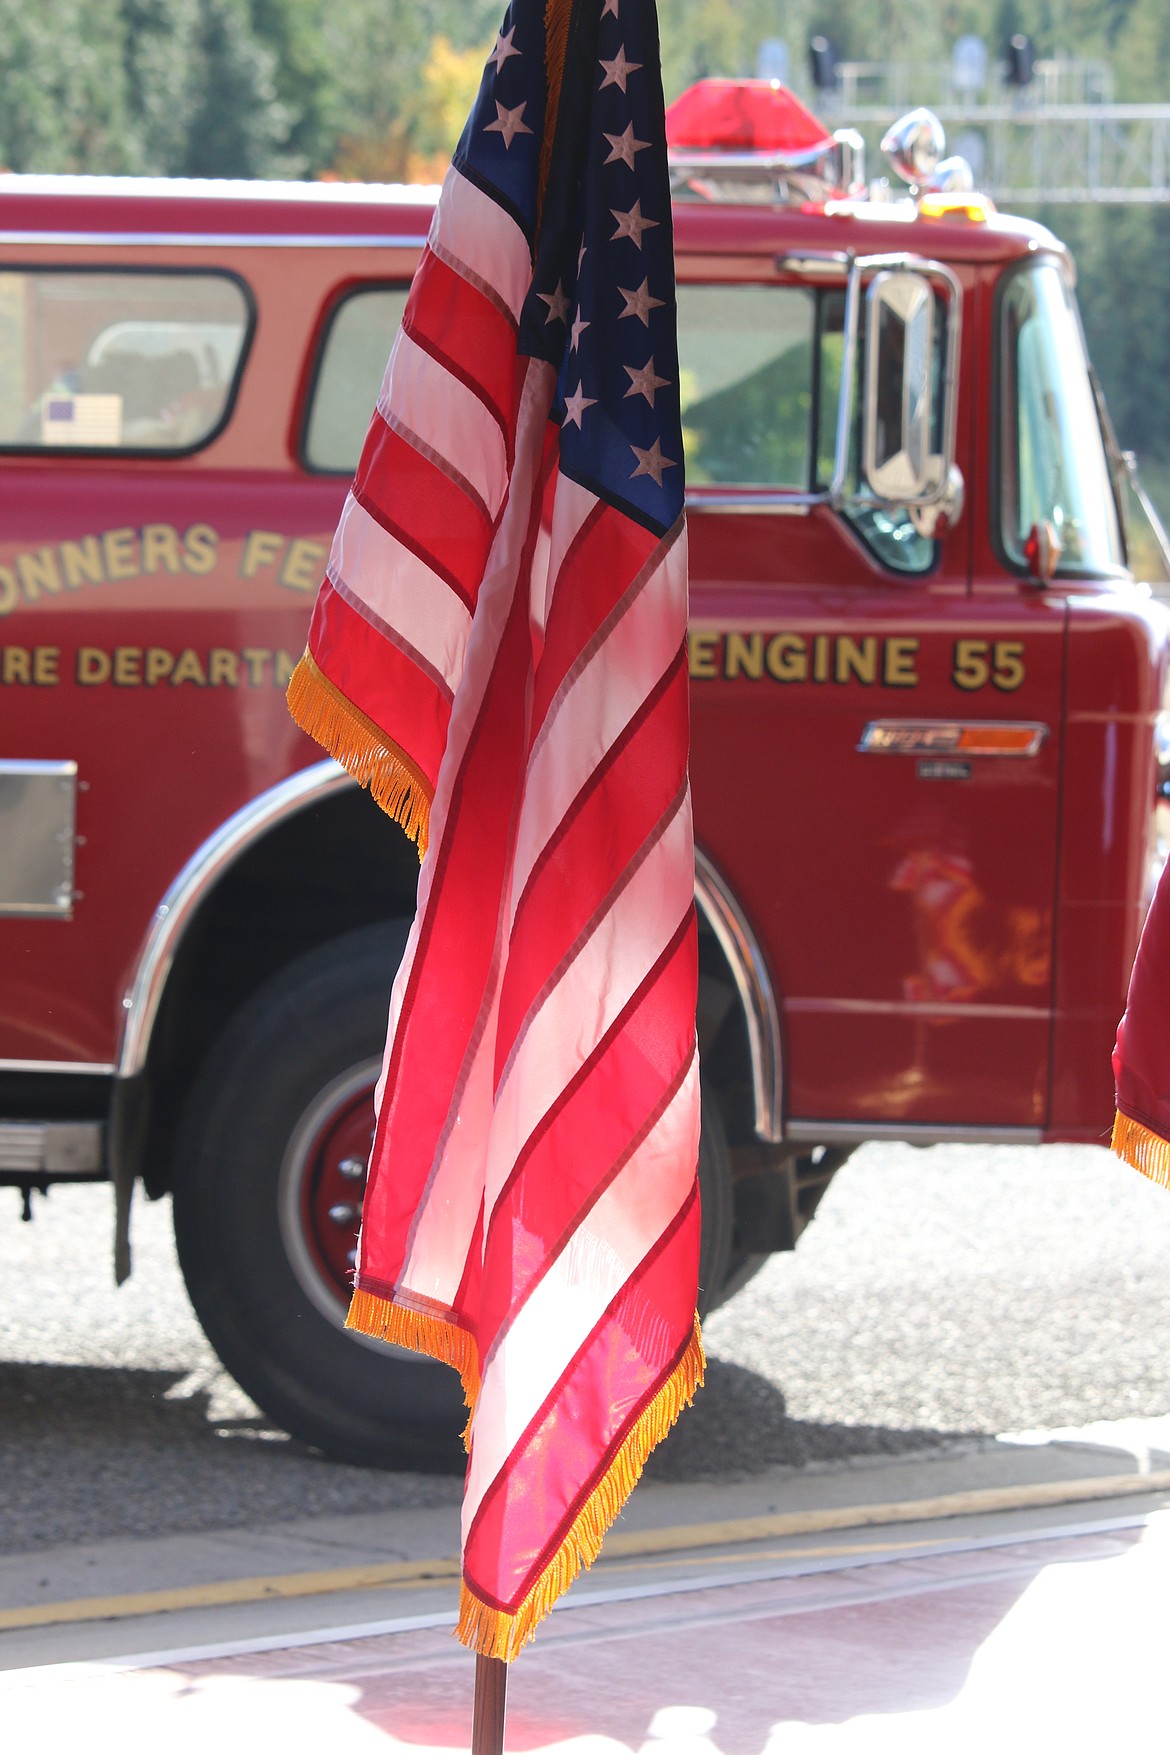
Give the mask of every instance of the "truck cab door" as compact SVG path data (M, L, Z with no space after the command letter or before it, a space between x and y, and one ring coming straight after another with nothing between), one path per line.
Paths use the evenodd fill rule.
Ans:
M970 590L971 526L987 481L976 474L969 439L978 368L971 329L959 350L956 460L968 486L968 510L936 526L871 494L861 476L867 361L864 326L851 361L842 282L798 283L776 272L732 285L680 287L680 349L691 494L693 771L697 839L731 884L761 941L777 991L785 1038L786 1134L816 1140L1034 1131L1044 1124L1048 1092L1063 626L1059 605L1022 603L1016 588L977 604ZM931 346L937 383L959 311L939 297ZM836 442L840 384L850 370L858 388L843 447Z

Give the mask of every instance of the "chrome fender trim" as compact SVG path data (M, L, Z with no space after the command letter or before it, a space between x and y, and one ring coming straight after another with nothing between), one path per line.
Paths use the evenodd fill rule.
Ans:
M754 1103L754 1127L757 1137L771 1143L783 1139L783 1073L779 1013L769 971L758 942L735 897L709 858L696 848L695 900L715 935L731 969L744 1011L748 1035Z
M302 769L241 807L192 856L167 889L148 929L131 982L123 1000L124 1018L115 1076L125 1080L142 1073L165 986L187 928L204 900L235 861L269 830L324 798L356 784L341 766L327 759ZM769 972L757 940L733 894L707 855L696 849L695 899L727 959L743 1007L748 1036L754 1103L754 1126L758 1137L774 1143L782 1138L783 1092L779 1016Z
M329 759L304 768L244 805L202 844L175 878L159 904L145 938L132 981L121 1003L125 1013L116 1071L119 1078L130 1078L142 1072L165 985L184 935L200 905L227 870L258 839L276 825L335 792L354 784L344 769Z

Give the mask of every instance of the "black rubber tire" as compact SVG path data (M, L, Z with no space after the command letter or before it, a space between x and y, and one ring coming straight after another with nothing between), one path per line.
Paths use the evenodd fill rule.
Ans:
M328 1082L381 1053L390 986L405 945L407 924L393 921L346 935L297 960L259 991L231 1020L201 1069L186 1106L174 1187L174 1226L180 1263L194 1310L220 1360L259 1406L291 1435L341 1461L367 1465L455 1470L466 1466L459 1437L466 1418L459 1379L449 1367L363 1342L331 1322L305 1293L289 1258L279 1224L278 1187L284 1155L300 1118Z
M457 1375L446 1366L389 1351L348 1334L322 1313L299 1281L282 1236L277 1202L282 1162L301 1119L331 1081L381 1054L390 985L406 944L407 923L394 922L354 931L300 958L263 987L230 1021L200 1070L185 1107L174 1184L174 1226L180 1263L195 1313L222 1363L263 1410L294 1437L341 1461L374 1466L460 1470L465 1462L459 1438L466 1416ZM732 1235L732 1196L728 1148L717 1101L704 1092L699 1170L703 1220L700 1268L700 1310L714 1303L728 1270Z

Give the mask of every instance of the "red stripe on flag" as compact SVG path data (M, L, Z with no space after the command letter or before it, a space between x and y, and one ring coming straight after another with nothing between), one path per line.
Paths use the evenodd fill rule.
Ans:
M377 1262L380 1282L396 1283L413 1241L412 1217L421 1212L467 1052L489 982L511 837L500 829L514 814L525 750L525 684L529 661L527 580L538 527L538 496L534 496L533 513L499 650L460 769L453 782L449 806L436 849L434 875L386 1075L386 1096L379 1114L362 1219L361 1261ZM395 1141L393 1166L384 1163L387 1137Z
M477 1595L488 1604L513 1614L533 1582L560 1545L607 1469L631 1426L679 1364L690 1343L699 1243L699 1193L694 1186L671 1224L622 1289L510 1455L506 1467L488 1489L464 1543L464 1578Z
M588 518L566 555L556 587L535 684L531 737L535 739L553 699L573 664L663 540L606 505L599 516Z
M515 329L501 311L463 277L428 250L417 268L402 325L407 334L481 399L499 424L510 452L514 441L517 386Z
M546 982L654 830L686 781L689 711L685 653L680 653L593 773L536 862L515 913L497 1031L496 1076L498 1080L522 1022Z
M411 725L411 758L433 787L446 741L451 708L446 694L419 667L415 661L380 633L339 594L327 578L318 593L309 632L308 648L328 680L351 701L360 702L362 712L393 741L392 726Z
M691 910L621 1014L527 1141L496 1201L488 1224L479 1333L483 1360L581 1222L655 1122L689 1067L695 1050L693 1000L697 979L697 931Z
M354 497L374 519L422 560L457 593L473 612L494 529L480 502L466 493L447 473L388 426L380 414L375 414L365 441L353 489Z

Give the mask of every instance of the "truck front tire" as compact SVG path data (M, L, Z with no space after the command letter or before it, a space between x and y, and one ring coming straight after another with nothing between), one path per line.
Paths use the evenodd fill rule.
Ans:
M370 1094L379 1069L390 987L405 946L408 924L398 921L357 930L300 958L263 987L228 1023L197 1076L184 1109L174 1180L174 1224L180 1263L195 1312L221 1361L259 1406L294 1437L344 1462L385 1467L460 1469L464 1461L459 1435L466 1419L458 1377L450 1368L344 1330L348 1275L373 1120ZM717 1104L705 1095L700 1170L703 1210L702 1303L712 1303L728 1270L732 1220L729 1156Z

